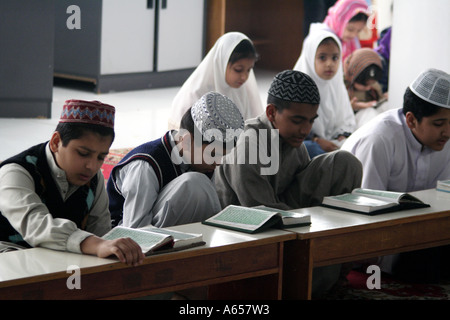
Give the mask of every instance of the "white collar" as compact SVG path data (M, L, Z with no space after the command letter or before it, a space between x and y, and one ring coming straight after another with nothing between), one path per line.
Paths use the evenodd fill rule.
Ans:
M79 187L72 185L67 181L66 172L60 168L57 164L53 154L49 146L49 141L45 147L46 159L49 166L52 177L56 183L56 184L61 195L65 198L71 194L75 190Z

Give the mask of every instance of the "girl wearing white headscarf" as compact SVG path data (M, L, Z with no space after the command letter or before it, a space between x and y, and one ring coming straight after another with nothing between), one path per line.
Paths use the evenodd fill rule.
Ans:
M192 105L196 101L203 95L211 91L218 92L228 97L236 104L245 120L256 117L264 111L262 101L258 89L253 69L254 64L257 58L256 52L250 39L245 35L239 32L229 32L220 37L196 69L185 82L175 97L173 101L168 124L170 129L178 129L182 116ZM248 49L243 52L236 53L235 50L238 45ZM234 74L234 78L235 82L231 83L227 81L230 74Z
M320 24L316 24L311 24L309 35L304 40L301 54L293 69L307 73L313 79L318 87L320 95L320 103L318 111L318 116L313 125L311 132L311 136L312 140L304 141L307 147L311 157L326 152L332 151L338 149L349 135L355 130L356 125L355 118L344 82L342 66L340 56L333 60L337 63L334 68L334 76L331 72L327 79L317 73L316 66L316 59L320 59L316 54L324 39L330 38L334 41L341 54L342 50L340 42L336 35L329 31Z

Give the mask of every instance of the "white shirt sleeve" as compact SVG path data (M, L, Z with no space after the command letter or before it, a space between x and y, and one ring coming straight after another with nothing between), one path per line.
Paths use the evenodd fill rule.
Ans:
M363 166L363 175L361 187L379 190L387 190L389 181L391 164L393 152L389 150L389 143L382 142L376 134L364 137L354 145L352 150L350 150L361 162Z
M153 217L152 209L157 199L160 190L158 180L155 172L148 162L140 160L135 160L121 168L116 175L116 181L120 190L125 200L123 208L123 216L122 225L126 227L136 228L151 224Z
M81 253L80 244L83 240L92 234L77 228L76 224L70 220L59 218L53 218L47 207L35 192L35 185L33 179L26 169L17 164L8 164L0 168L0 210L10 223L21 235L25 241L34 247L40 246L56 250L68 251ZM95 216L104 218L91 218L94 220L103 221L108 219L109 211L104 211L95 213L91 212ZM107 204L107 198L100 200L96 199L97 210ZM102 184L103 181L99 181L99 186L105 188ZM110 224L104 227L106 228L110 227Z

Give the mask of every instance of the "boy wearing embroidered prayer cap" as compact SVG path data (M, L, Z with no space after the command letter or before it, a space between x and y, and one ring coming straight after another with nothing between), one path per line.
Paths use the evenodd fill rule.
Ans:
M244 131L239 138L236 146L224 159L222 165L216 169L216 188L222 206L237 205L249 207L261 205L284 210L320 205L324 196L346 193L359 186L361 178L361 164L353 155L344 151L336 151L318 156L311 160L303 142L308 135L316 118L320 100L319 90L310 76L299 71L287 70L276 75L269 89L266 111L257 118L246 121ZM313 296L316 297L329 289L339 279L340 265L314 269ZM270 156L274 163L269 164L264 154ZM259 154L257 161L252 161L252 155L254 159ZM252 150L257 150L255 156ZM265 170L270 166L272 170Z
M437 69L429 69L420 74L405 91L404 97L403 108L389 110L356 131L344 144L342 148L352 153L362 162L364 174L362 180L362 186L368 188L393 191L406 192L435 188L437 180L450 179L450 144L447 143L450 136L450 75Z
M233 102L223 95L215 92L209 92L201 97L184 115L180 124L180 130L172 130L167 132L159 139L142 144L131 151L113 168L107 186L110 202L110 208L113 224L136 228L148 225L163 227L203 221L221 210L220 203L212 181L215 167L219 164L227 146L230 150L243 128L244 123L241 113Z
M115 255L123 262L136 265L144 259L141 248L131 239L122 239L107 241L100 238L111 228L108 200L100 168L114 138L114 123L115 107L96 101L66 100L59 122L49 141L32 147L2 162L0 166L0 240L5 251L12 247L45 247L51 249L96 255L100 257Z
M407 192L436 188L437 181L450 179L450 145L448 141L450 137L450 75L440 70L434 69L428 69L420 74L407 88L404 95L403 107L385 112L353 133L351 137L345 142L342 149L352 152L362 162L363 170L362 187L380 190ZM396 257L383 258L381 264L382 270L389 273L394 271ZM411 263L403 270L398 272L405 277L407 271L411 271L418 263ZM429 273L434 277L439 274L435 270ZM427 272L415 272L416 276Z
M222 165L217 169L216 186L222 206L224 207L230 204L248 206L264 205L285 210L321 204L324 195L344 193L360 183L360 164L349 152L333 152L316 160L311 161L303 142L307 137L316 118L320 99L318 88L310 76L302 72L290 70L286 70L276 75L269 89L266 111L257 118L248 120L245 125L244 133L239 138L235 149L225 157ZM273 163L267 164L262 157L252 163L252 150L258 150L258 155L264 154L272 156ZM271 164L272 170L265 170ZM251 137L256 137L257 141L252 141ZM280 146L274 149L274 145Z

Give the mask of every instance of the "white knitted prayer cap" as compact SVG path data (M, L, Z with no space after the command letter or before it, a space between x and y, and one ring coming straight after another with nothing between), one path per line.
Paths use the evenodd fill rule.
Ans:
M435 105L446 108L450 108L450 75L443 71L436 69L431 68L421 73L411 84L410 87L411 91L424 100Z
M202 135L204 140L211 142L215 140L226 143L237 138L236 131L241 132L244 128L244 121L242 115L237 107L228 97L216 92L209 92L202 96L199 100L195 102L191 109L191 114L195 125Z

